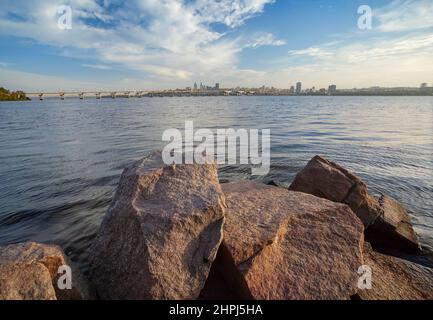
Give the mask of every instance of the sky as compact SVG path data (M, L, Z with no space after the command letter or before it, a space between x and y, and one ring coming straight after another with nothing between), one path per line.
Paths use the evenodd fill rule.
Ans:
M214 85L217 81L223 87L246 87L273 86L279 88L288 88L300 80L304 87L327 88L331 83L340 88L356 88L376 86L419 86L423 81L433 86L433 0L180 0L37 0L0 0L0 85L13 90L38 91L109 90L139 90L193 87L194 82ZM367 4L372 10L372 29L359 29L358 22L360 15L357 8ZM71 6L72 29L59 28L58 21L64 12L57 9L63 5Z

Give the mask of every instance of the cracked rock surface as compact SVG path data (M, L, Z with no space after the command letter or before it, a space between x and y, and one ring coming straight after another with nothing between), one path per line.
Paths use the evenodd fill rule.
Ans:
M411 253L417 253L420 249L419 241L411 223L409 213L399 204L394 200L389 197L384 195L381 199L377 199L369 194L367 185L357 176L339 165L319 156L315 156L295 178L289 188L290 190L302 192L310 194L336 202L344 203L350 206L351 208L362 221L366 228L366 240L370 242L375 248L385 247Z
M362 264L363 226L361 222L347 205L336 203L310 195L281 188L246 181L221 185L227 198L226 221L224 228L224 240L212 269L210 278L202 294L203 298L221 299L220 295L236 299L266 299L275 300L298 299L348 299L357 292L358 269Z
M160 152L155 152L125 169L121 177L118 188L111 205L103 221L91 251L90 274L100 299L194 299L198 297L208 276L209 271L222 239L222 231L224 219L224 197L219 184L216 164L167 166L162 161Z

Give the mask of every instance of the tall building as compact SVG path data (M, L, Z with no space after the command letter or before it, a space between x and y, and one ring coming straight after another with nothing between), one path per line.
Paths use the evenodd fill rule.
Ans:
M219 90L220 86L220 84L218 83L215 84L215 89L218 90Z
M299 94L297 95L301 94L302 90L302 83L300 82L299 81L296 85L296 94Z
M198 87L196 82L194 82L194 91L197 91Z
M203 83L201 81L200 86L200 90L203 90Z
M293 86L291 86L289 92L290 94L294 94L295 92L295 87Z
M328 94L331 95L335 94L337 89L336 85L330 85L328 88Z

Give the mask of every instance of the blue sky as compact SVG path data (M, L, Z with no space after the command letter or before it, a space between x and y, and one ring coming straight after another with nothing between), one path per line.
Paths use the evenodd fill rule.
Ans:
M37 1L15 0L2 0L0 6L0 85L13 89L38 90L124 89L133 90L191 86L195 81L210 84L219 82L224 86L271 86L286 88L301 80L306 87L327 87L331 82L342 88L381 86L418 86L422 82L433 83L433 0L275 0L131 0L126 2L118 0L41 0ZM373 9L373 25L371 30L358 30L358 7L365 4ZM61 5L69 5L72 9L72 30L61 30L56 23L60 16L56 9Z

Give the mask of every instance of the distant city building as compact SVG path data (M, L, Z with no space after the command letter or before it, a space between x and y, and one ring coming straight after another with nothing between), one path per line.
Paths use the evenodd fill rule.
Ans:
M194 91L197 91L198 87L198 86L196 82L194 82Z
M215 84L215 89L218 90L219 90L220 86L220 84L218 83Z
M335 94L337 90L337 89L336 85L330 85L328 89L328 94L331 95Z
M289 92L290 94L294 94L295 92L295 87L293 86L291 86Z
M426 83L422 83L420 87L423 88L427 88L428 84Z
M301 94L302 90L302 83L300 82L299 81L296 85L296 94L299 94L297 95Z
M203 85L201 81L200 86L200 90L203 90Z

